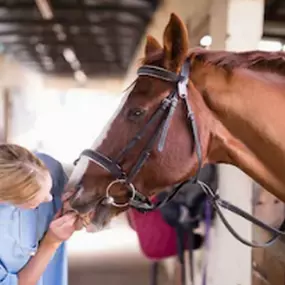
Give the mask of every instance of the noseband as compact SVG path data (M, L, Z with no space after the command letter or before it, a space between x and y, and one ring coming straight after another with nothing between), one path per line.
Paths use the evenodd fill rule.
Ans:
M209 186L198 180L199 175L202 165L202 154L200 141L195 117L188 99L188 83L190 72L190 63L188 58L184 63L180 75L160 67L145 65L139 68L137 72L138 76L147 76L176 84L176 86L160 104L144 127L137 133L113 160L100 152L89 149L84 150L79 157L84 156L90 161L96 164L111 174L114 179L108 186L106 190L106 199L107 203L115 207L125 207L129 206L134 208L141 212L146 212L151 211L163 206L175 196L185 183L198 183L208 196L216 211L224 224L234 237L247 246L256 247L266 247L271 245L281 235L285 236L285 219L279 229L272 228L239 208L220 198L218 194L213 192ZM193 139L198 162L198 169L196 175L189 180L176 185L164 200L157 203L153 203L144 195L137 190L132 182L137 174L145 164L156 144L159 152L163 151L171 120L176 109L178 101L182 101L185 108L185 118L189 125L189 132ZM273 234L273 236L267 243L261 244L244 240L233 228L228 222L221 211L220 206L236 214ZM147 131L154 123L157 123L154 133L150 137L139 156L137 160L128 173L125 173L121 165L122 160L129 151L143 138ZM125 203L117 203L111 193L111 188L117 184L122 184L128 191L128 201Z

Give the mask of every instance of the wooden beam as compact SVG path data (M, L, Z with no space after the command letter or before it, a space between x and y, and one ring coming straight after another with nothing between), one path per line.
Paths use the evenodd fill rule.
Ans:
M71 38L66 40L63 42L56 38L57 37L52 35L50 36L46 36L40 37L36 35L32 37L37 37L37 42L43 44L49 45L53 45L66 46L72 44L80 46L85 45L92 47L96 47L103 48L105 44L101 44L99 41L105 42L109 45L117 46L122 47L131 45L132 46L138 42L140 38L136 37L136 38L128 36L129 37L118 35L119 38L114 39L115 32L112 38L107 36L85 35L81 35L71 36ZM21 39L21 38L10 40L8 36L0 36L1 44L6 45L8 44L13 45L24 45L35 46L35 43L31 41L30 37L25 38ZM91 41L97 38L97 42Z
M7 143L9 139L10 123L11 115L10 117L11 111L10 92L8 88L4 88L2 95L3 103L3 115L1 119L3 120L3 135L1 135L1 142L3 143Z
M136 23L125 21L115 19L99 20L94 21L94 20L87 21L86 19L82 19L74 20L73 18L55 17L57 18L52 20L32 19L19 18L11 19L0 19L0 24L11 25L11 28L19 27L20 28L25 27L25 28L33 26L37 27L48 27L52 29L54 25L61 25L65 28L69 28L71 24L80 27L85 27L89 28L93 26L108 28L121 27L125 27L129 28L131 25L133 29L135 29L140 31L145 28L146 22L139 23L141 22Z
M277 15L278 10L281 6L281 4L282 4L280 0L274 0L276 1L271 1L270 5L267 5L266 9L265 10L265 19L274 19Z
M118 3L108 3L101 5L95 4L97 5L84 5L88 10L88 14L94 14L99 15L104 13L109 12L116 14L121 12L122 13L126 13L141 19L148 22L152 15L153 11L152 7L149 5L143 6L139 6L128 4L130 5L125 5ZM16 3L11 5L4 4L0 4L0 9L6 9L13 14L13 11L20 11L27 12L32 11L36 9L35 5L31 4L20 3ZM78 12L80 6L76 4L65 4L63 3L59 4L55 4L51 3L52 9L55 14L60 13L67 13Z

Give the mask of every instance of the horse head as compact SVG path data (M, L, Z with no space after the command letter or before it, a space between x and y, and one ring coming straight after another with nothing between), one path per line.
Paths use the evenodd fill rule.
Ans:
M77 187L75 193L69 201L70 206L81 214L86 213L89 222L93 221L96 226L101 227L106 225L111 218L132 206L146 210L150 203L148 198L172 185L182 182L195 175L207 160L206 155L209 139L208 124L201 125L200 115L203 111L202 104L199 94L189 80L190 65L187 60L189 46L187 29L180 19L172 13L170 19L164 31L162 47L154 37L148 36L145 47L145 53L142 66L138 70L138 76L127 95L123 99L120 107L104 131L100 139L92 149L84 151L81 157L87 157L87 165L79 183L72 185Z

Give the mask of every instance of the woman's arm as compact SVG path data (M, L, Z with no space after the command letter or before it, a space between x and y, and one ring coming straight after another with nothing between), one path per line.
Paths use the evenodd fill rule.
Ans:
M54 255L56 251L62 242L66 240L71 236L75 229L75 225L76 218L74 214L68 214L52 221L49 228L48 232L42 240L35 256L31 258L27 264L18 274L18 285L35 285L38 281L44 272L47 266Z
M44 272L50 260L51 260L57 249L60 245L62 243L52 243L47 240L49 239L44 238L43 239L39 248L37 252L34 257L32 257L25 267L18 273L18 285L32 285L36 284Z

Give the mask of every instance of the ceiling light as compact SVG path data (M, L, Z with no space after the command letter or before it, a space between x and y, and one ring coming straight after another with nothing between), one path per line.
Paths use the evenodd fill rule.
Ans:
M70 63L76 61L77 59L75 54L73 50L69 48L65 48L63 51L63 55L66 61Z
M200 40L200 45L204 47L209 47L212 43L212 37L210 35L207 35L203 36Z
M56 35L59 41L63 41L66 40L67 37L65 33L63 32L59 32L61 33L57 33Z
M258 50L265 51L281 51L282 49L282 43L280 41L274 40L261 40L258 45Z
M73 70L79 70L80 68L80 64L78 60L76 60L70 63L70 64Z
M81 83L85 83L87 79L87 77L83 71L79 70L74 72L74 76L77 81Z
M37 6L42 16L45 20L49 20L53 18L53 13L50 6L48 2L48 0L35 0Z
M54 64L52 63L44 63L44 65L46 69L46 70L50 71L54 69Z
M38 43L35 48L38 53L44 53L45 51L45 47L42 43Z
M45 55L42 59L42 63L47 70L53 70L54 68L54 64L51 58L46 56Z
M53 31L58 33L63 32L63 28L62 25L58 24L54 24L52 27Z

